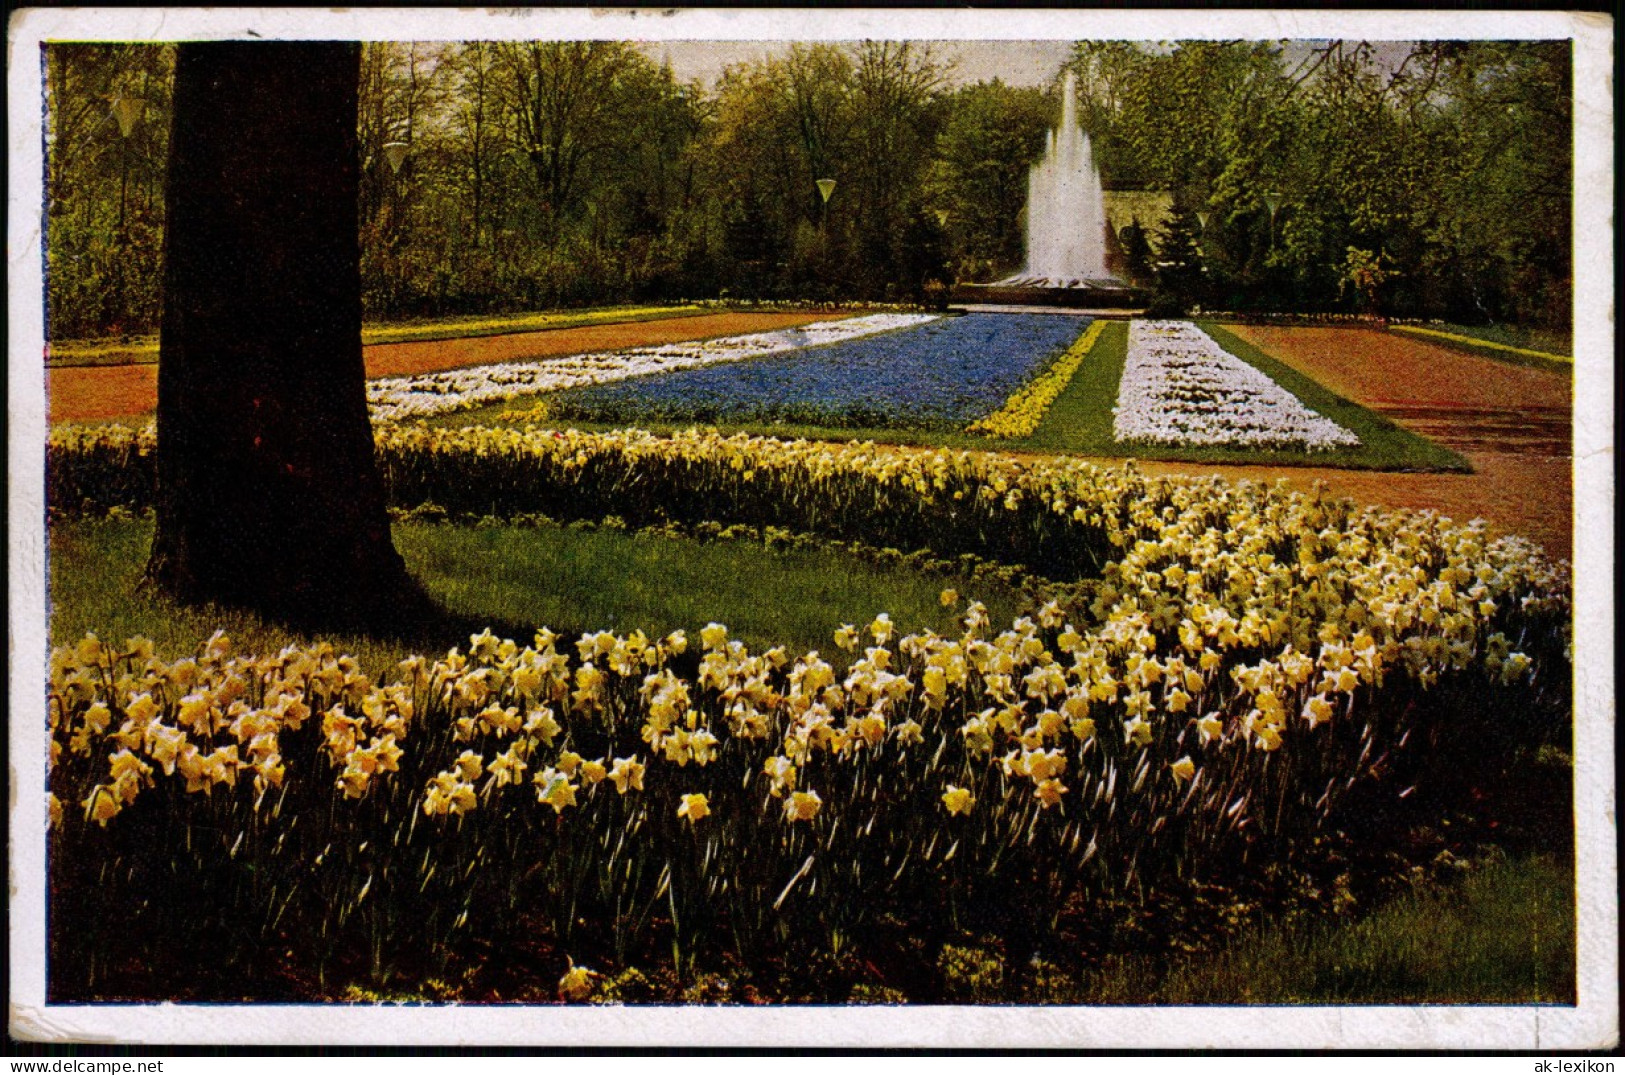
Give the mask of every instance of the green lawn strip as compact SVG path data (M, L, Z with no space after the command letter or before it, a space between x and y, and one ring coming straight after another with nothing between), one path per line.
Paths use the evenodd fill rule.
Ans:
M578 527L482 526L398 521L392 532L409 569L451 614L419 637L387 641L360 635L323 636L374 676L391 674L395 663L410 653L438 654L452 646L467 646L467 635L486 625L527 645L536 627L547 626L571 640L583 630L646 631L652 638L682 627L697 641L700 628L719 621L755 652L783 644L796 654L816 649L838 666L845 663L831 636L840 623L865 624L884 610L903 629L953 633L963 606L943 608L938 597L946 587L986 603L995 622L1010 623L1019 614L1021 596L1001 583L869 563L837 548L772 548L747 540L706 541ZM50 624L53 644L67 644L90 632L114 643L142 634L170 657L196 652L216 629L227 631L238 653L274 653L289 644L307 645L316 640L247 613L211 607L182 607L139 585L151 538L150 518L59 521L50 531Z
M1126 355L1128 322L1108 323L1069 383L1052 403L1044 418L1029 437L1011 443L1011 447L1107 456L1125 455L1123 448L1112 437L1113 413Z
M769 550L759 543L723 540L708 542L654 535L570 528L472 527L443 525L405 528L396 541L414 574L454 611L512 621L571 625L571 630L644 631L654 637L681 628L697 639L699 629L713 621L727 624L731 634L757 653L781 643L797 654L816 649L839 665L831 633L842 623L866 624L883 610L908 631L924 626L939 633L955 633L959 609L942 607L941 590L952 587L985 601L997 623L1014 621L1019 597L1008 589L972 582L960 576L915 572L863 562L843 551L825 548Z
M1437 327L1427 326L1390 325L1388 330L1418 340L1445 348L1506 363L1572 374L1574 361L1565 344L1563 353L1547 352L1489 338L1494 329L1446 325Z
M1260 1004L1574 1003L1576 992L1576 929L1573 867L1547 858L1527 858L1478 866L1452 885L1408 893L1351 920L1311 920L1246 932L1221 951L1194 955L1176 964L1133 955L1109 964L1065 1000L1073 1003Z
M158 340L155 336L112 342L90 342L68 341L48 343L46 351L46 369L140 365L155 365L158 360Z
M1502 323L1486 325L1467 325L1456 323L1443 322L1417 326L1391 324L1390 328L1418 328L1469 337L1512 348L1537 352L1556 358L1572 358L1572 332L1567 329L1535 328Z

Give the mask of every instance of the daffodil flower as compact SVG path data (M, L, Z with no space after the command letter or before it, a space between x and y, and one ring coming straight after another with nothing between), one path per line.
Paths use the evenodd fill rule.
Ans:
M677 816L692 823L697 822L708 816L711 811L705 794L701 793L682 794L677 810Z
M1323 695L1315 695L1306 702L1302 711L1302 716L1312 729L1332 719L1333 713L1332 703Z
M1151 725L1140 717L1136 717L1124 722L1125 743L1136 743L1141 746L1149 745L1153 736L1153 729Z
M562 814L565 808L576 805L576 785L572 784L568 775L552 768L548 768L537 774L533 781L537 786L537 796L539 801L552 807L556 814Z
M482 757L477 753L471 750L465 750L456 760L454 767L462 779L466 781L472 781L478 779L484 771L484 765Z
M975 798L972 792L968 789L949 784L940 798L950 815L968 814L975 802Z
M894 633L894 626L888 613L881 612L868 627L868 631L878 645L883 646L887 643Z
M814 790L792 792L785 804L785 813L789 821L809 821L816 817L822 807L822 800Z
M593 990L593 982L602 976L588 967L575 965L571 959L567 972L561 977L558 988L559 998L567 1003L578 1003L587 999Z
M97 785L83 802L86 819L95 821L102 827L120 812L123 806L121 798L105 785Z

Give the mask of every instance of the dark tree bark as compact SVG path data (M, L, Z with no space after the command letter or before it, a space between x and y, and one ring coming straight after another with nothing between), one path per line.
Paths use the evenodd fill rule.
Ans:
M166 205L168 223L159 370L157 522L147 576L184 600L215 600L299 621L371 620L415 591L392 544L365 399L357 218L358 164L356 132L359 46L347 43L225 42L178 46Z

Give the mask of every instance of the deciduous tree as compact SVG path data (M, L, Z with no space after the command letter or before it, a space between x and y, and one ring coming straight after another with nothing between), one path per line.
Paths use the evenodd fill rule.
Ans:
M212 42L179 45L167 190L168 229L159 374L157 519L148 577L184 599L219 601L309 621L371 619L412 605L416 593L393 546L367 412L361 346L361 306L357 220L358 162L356 129L359 46L344 43Z

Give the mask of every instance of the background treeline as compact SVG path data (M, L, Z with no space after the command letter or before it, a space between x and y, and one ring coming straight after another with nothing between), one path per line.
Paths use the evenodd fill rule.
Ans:
M1027 172L1059 112L1058 86L957 85L944 57L915 42L809 45L730 69L711 89L685 82L638 47L614 41L366 45L360 87L362 285L370 318L383 319L679 298L937 300L954 281L988 281L1021 268ZM1162 306L1359 311L1563 325L1569 321L1572 133L1568 43L1450 42L1383 48L1343 41L1289 49L1266 43L1086 43L1074 50L1082 116L1108 189L1153 189L1174 194L1174 213L1121 236L1126 272L1157 289ZM55 338L150 330L157 325L172 48L160 45L48 45L49 319ZM826 205L816 180L837 181Z

